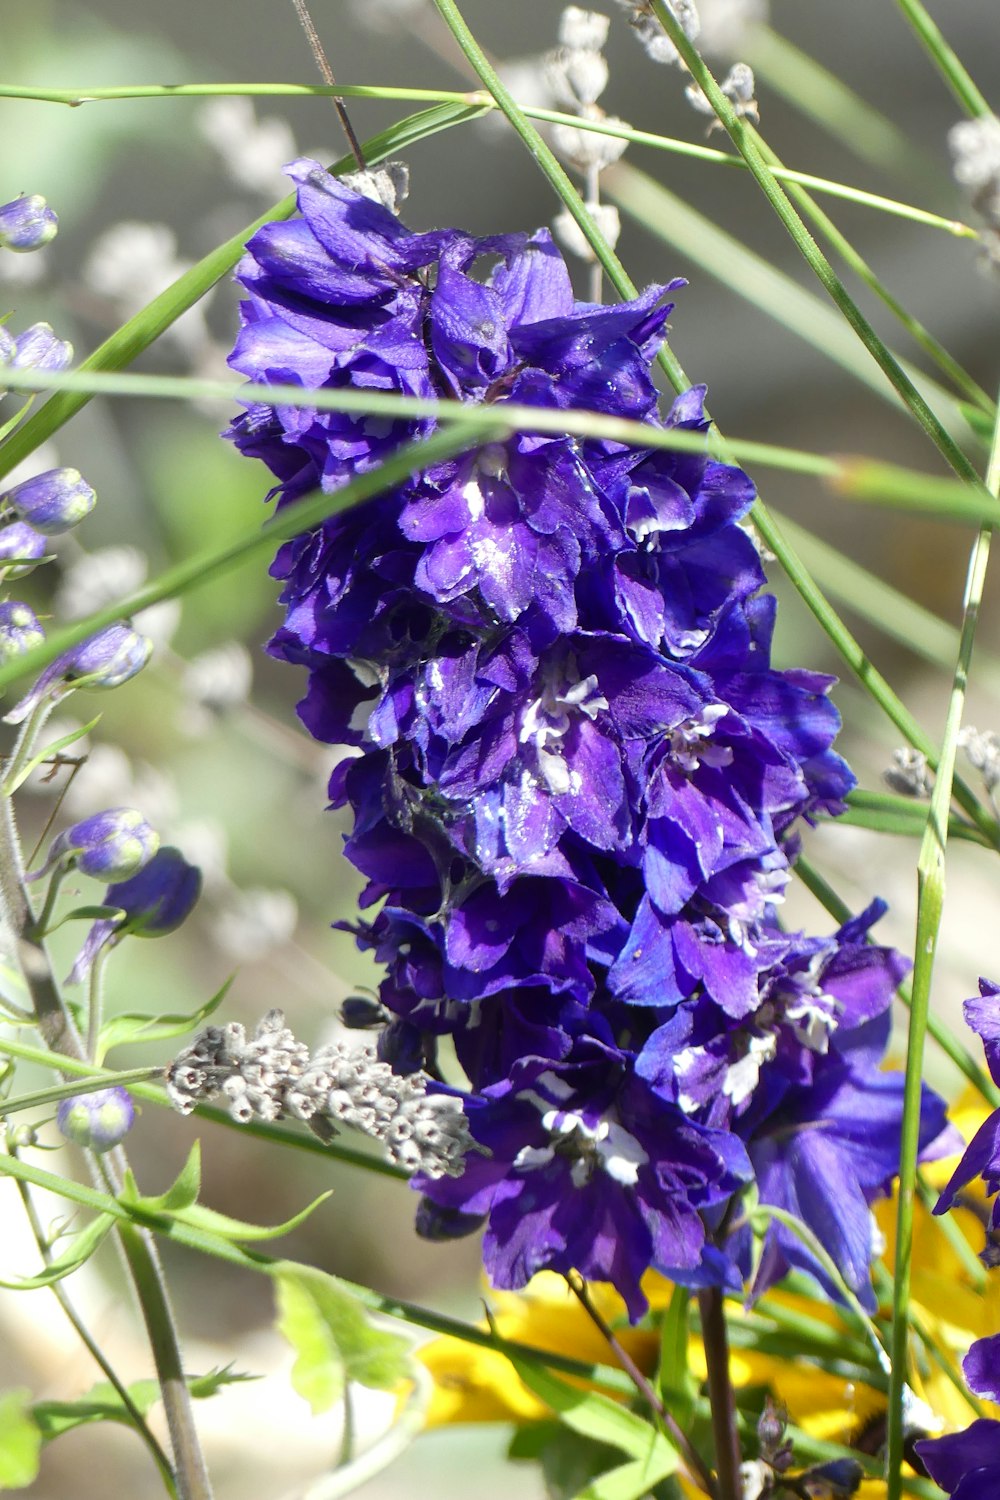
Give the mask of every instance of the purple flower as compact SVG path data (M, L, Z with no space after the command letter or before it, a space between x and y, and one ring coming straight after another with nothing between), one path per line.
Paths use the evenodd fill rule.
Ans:
M41 322L32 325L15 338L13 350L6 362L16 369L34 369L57 372L66 368L72 362L73 346L69 342L58 338L49 323Z
M700 1211L728 1198L750 1172L741 1144L731 1135L699 1126L651 1092L613 1043L584 1035L565 1061L523 1057L505 1082L482 1091L466 1103L471 1134L489 1155L469 1154L462 1178L418 1183L428 1198L419 1221L422 1233L437 1238L440 1208L451 1231L487 1218L484 1261L495 1286L517 1289L540 1270L578 1271L587 1278L612 1282L623 1296L635 1321L647 1308L638 1282L651 1264L681 1281L700 1279L707 1240Z
M62 1135L77 1145L102 1154L118 1145L130 1129L134 1118L134 1107L130 1095L121 1086L112 1086L61 1100L57 1110L57 1122Z
M993 1500L1000 1489L1000 1421L984 1418L974 1422L962 1432L916 1442L916 1451L932 1479L955 1500ZM963 1362L963 1370L967 1384L975 1394L995 1402L1000 1401L1000 1335L993 1335L974 1342Z
M41 248L55 236L58 226L57 216L42 196L37 194L23 195L0 206L0 247L19 252L29 252Z
M1000 1109L994 1111L977 1131L936 1204L934 1212L940 1215L952 1207L962 1189L979 1177L985 1182L987 1195L995 1198L990 1221L991 1233L1000 1229L1000 1200L995 1197L1000 1189ZM980 996L967 1000L963 1008L966 1023L982 1038L988 1067L994 1081L1000 1083L1000 986L981 978L979 982ZM991 1247L988 1252L992 1261L993 1251Z
M182 924L197 902L201 888L201 871L186 860L180 850L172 846L162 846L138 873L126 880L109 885L104 896L104 906L120 909L120 915L99 918L92 924L81 950L77 956L67 982L79 983L87 976L99 952L110 944L116 944L129 935L150 938L169 934Z

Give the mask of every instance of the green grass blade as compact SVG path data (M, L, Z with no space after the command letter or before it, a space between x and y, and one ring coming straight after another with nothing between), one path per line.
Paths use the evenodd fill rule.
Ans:
M860 346L857 339L834 308L707 218L648 174L627 163L620 162L601 175L606 195L660 239L697 261L700 268L834 362L879 397L900 408L904 404ZM968 430L966 416L947 390L905 362L903 368L916 385L932 399L952 432L965 434Z
M921 801L894 794L855 788L847 797L848 809L837 821L853 826L864 827L880 833L910 837L923 838L927 822L927 805ZM952 814L949 818L948 829L950 837L976 843L985 848L993 847L980 831Z
M82 370L111 371L126 367L238 263L247 239L266 223L290 217L295 210L295 195L289 195L193 266L98 347L82 364ZM483 106L438 105L395 124L363 144L366 158L372 165L408 148L418 141L483 113ZM10 437L0 451L0 476L6 474L64 425L90 398L87 394L67 392L53 396ZM345 157L331 170L345 173L354 167L353 159Z
M990 106L962 63L924 7L920 0L897 0L899 7L910 26L921 42L942 77L947 83L962 106L972 116L983 116L991 113Z
M904 1440L904 1401L907 1367L913 1219L915 1197L925 1039L928 1030L931 982L945 895L945 863L948 833L948 817L958 740L964 709L969 671L989 557L991 532L984 526L972 550L964 602L961 640L927 825L918 860L918 899L915 954L906 1065L898 1192L896 1254L893 1289L893 1314L887 1448L887 1500L900 1500ZM1000 494L1000 422L998 418L987 475L987 489Z

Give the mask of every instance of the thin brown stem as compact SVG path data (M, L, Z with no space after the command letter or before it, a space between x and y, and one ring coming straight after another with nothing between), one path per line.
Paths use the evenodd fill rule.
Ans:
M620 1342L608 1323L592 1301L586 1281L578 1272L572 1271L565 1275L568 1285L606 1341L620 1364L650 1408L661 1422L680 1452L692 1476L712 1500L729 1500L719 1495L714 1479L701 1457L679 1425L663 1404L661 1397Z
M721 1291L716 1287L699 1291L698 1297L707 1370L709 1395L715 1450L718 1500L741 1500L742 1493L741 1468L742 1457L737 1426L735 1400L730 1376L728 1338Z
M324 83L329 87L335 87L336 81L309 11L304 0L292 0L295 10ZM354 130L341 97L333 96L333 103L351 151L360 170L365 170L366 164L361 144Z

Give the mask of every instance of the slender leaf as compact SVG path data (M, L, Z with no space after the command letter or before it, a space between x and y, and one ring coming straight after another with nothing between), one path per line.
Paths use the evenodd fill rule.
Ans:
M550 1370L533 1365L516 1356L509 1356L519 1377L532 1392L555 1412L562 1424L594 1441L608 1444L636 1459L657 1466L662 1462L667 1466L661 1470L660 1477L675 1471L679 1461L677 1451L665 1436L636 1413L598 1392L581 1390L568 1384Z
M218 1009L231 987L233 981L230 977L209 1000L189 1014L167 1014L155 1017L139 1013L124 1013L111 1017L101 1028L97 1059L99 1063L115 1047L128 1044L159 1042L185 1035L198 1028Z
M0 1489L20 1489L32 1484L38 1474L42 1435L30 1409L30 1392L16 1388L0 1394Z

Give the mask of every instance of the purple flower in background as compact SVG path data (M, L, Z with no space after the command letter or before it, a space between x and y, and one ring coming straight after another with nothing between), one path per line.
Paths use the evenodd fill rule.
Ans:
M8 580L17 579L31 572L36 564L44 558L48 547L47 539L24 522L16 521L0 528L0 573Z
M353 750L332 772L329 803L350 814L344 852L365 878L364 920L343 925L384 967L380 1055L401 1073L432 1066L440 1037L450 1037L469 1084L462 1103L477 1145L460 1176L421 1185L420 1232L444 1239L486 1222L485 1261L496 1284L516 1288L543 1266L614 1281L636 1317L644 1305L637 1283L649 1265L689 1283L736 1285L749 1263L729 1202L754 1175L761 1198L803 1216L861 1296L869 1298L869 1206L898 1170L899 1078L880 1072L889 1002L905 964L867 939L877 908L823 940L783 932L776 919L803 821L840 813L854 778L832 746L840 724L826 676L771 665L775 607L744 521L755 495L747 474L701 453L630 447L604 439L518 433L440 464L282 546L274 565L286 614L268 649L309 673L299 715L315 738ZM458 229L413 234L387 209L304 160L291 165L301 217L258 230L237 273L246 295L232 366L252 380L603 413L707 436L703 387L686 391L661 418L651 369L678 282L610 307L575 301L567 270L546 232L475 239ZM272 470L279 505L317 486L330 492L436 424L249 403L227 435ZM810 1259L778 1232L768 1235L758 1288ZM927 1093L921 1144L940 1134L944 1106Z
M26 603L19 601L6 601L0 604L0 662L11 661L44 642L45 634L33 610Z
M74 688L113 689L127 682L145 666L152 652L152 642L125 623L117 623L105 628L56 658L41 674L32 688L4 717L4 722L20 724L44 698L57 701Z
M916 1451L932 1479L955 1500L993 1500L1000 1491L1000 1421L982 1417L961 1433L917 1441ZM1000 1401L1000 1334L975 1341L963 1362L963 1370L967 1384L974 1393L995 1403Z
M115 808L90 816L61 833L53 840L44 864L30 876L31 880L39 879L60 863L76 868L88 876L106 881L125 881L136 875L151 860L159 846L159 836L138 810L127 808Z
M1000 1230L1000 1200L995 1196L1000 1190L1000 1110L995 1110L977 1131L936 1204L934 1212L940 1215L952 1207L962 1189L978 1178L985 1183L987 1195L994 1198L990 1224L991 1236ZM965 1001L963 1009L966 1022L982 1039L988 1068L995 1082L1000 1083L1000 986L981 978L979 982L980 996ZM990 1264L995 1264L995 1246L991 1243L985 1252Z
M95 492L75 468L57 468L37 475L21 482L0 496L0 504L6 504L24 521L45 535L59 534L79 524L92 510L96 502Z

